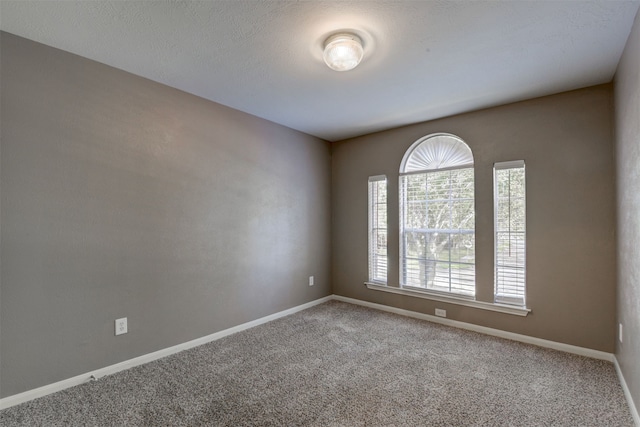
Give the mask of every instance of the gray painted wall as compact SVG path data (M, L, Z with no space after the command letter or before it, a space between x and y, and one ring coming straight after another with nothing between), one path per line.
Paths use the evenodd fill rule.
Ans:
M431 314L436 306L446 308L449 318L610 352L615 347L615 257L614 170L611 114L612 86L605 85L400 128L333 144L333 159L326 142L65 52L1 32L0 183L1 254L0 287L0 397L4 397L199 337L330 294L332 279L334 293ZM528 301L533 313L526 318L367 290L366 192L368 176L384 173L390 178L390 200L397 200L398 167L405 151L420 136L441 131L458 134L472 147L476 161L477 255L478 300L491 300L493 237L491 166L496 161L523 159L527 162L529 252ZM638 199L632 189L638 188L638 17L617 78L616 89L620 236L619 249L628 255L620 261L620 314L628 339L616 351L637 403L640 380L637 363L639 323L638 254L631 242L637 241ZM390 232L390 283L398 284L398 234ZM113 336L113 319L125 316L129 318L129 335ZM390 203L390 230L398 230L398 203ZM316 287L307 287L307 275L315 275Z
M616 157L617 169L617 210L618 232L618 321L623 324L623 343L617 343L616 356L635 403L636 408L640 411L640 230L640 13L638 13L615 78Z
M219 331L330 294L330 147L326 142L68 53L2 32L1 179L1 309L0 396L5 397ZM114 318L129 317L129 334L114 337ZM308 275L315 275L315 287L308 287Z
M615 271L615 200L612 119L612 85L604 85L418 124L332 144L332 264L333 290L335 294L430 314L438 307L446 309L448 318L612 353L615 345L616 276ZM527 171L527 216L528 240L527 301L532 313L526 318L366 289L362 282L367 281L367 176L386 174L389 180L389 284L398 287L398 170L405 151L418 138L436 132L448 132L462 137L472 149L475 160L476 194L476 243L477 299L491 302L493 289L493 216L492 167L494 162L525 159Z

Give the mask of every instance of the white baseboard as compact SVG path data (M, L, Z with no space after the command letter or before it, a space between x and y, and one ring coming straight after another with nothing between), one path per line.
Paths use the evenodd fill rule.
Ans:
M21 393L0 399L0 410L41 397L108 375L140 365L201 345L214 341L227 336L295 313L331 300L336 300L437 323L530 344L584 356L613 362L615 366L636 424L640 427L640 419L616 360L613 354L509 332L411 311L337 295L332 295L267 316L203 337L184 343L141 356L54 383Z
M632 417L637 427L640 427L640 416L638 410L635 405L633 398L630 391L627 386L626 381L623 375L617 359L614 356L614 363L616 371L624 393L626 399L631 412Z
M21 393L0 399L0 410L63 390L74 386L143 364L195 347L214 341L227 336L295 313L331 300L334 296L327 296L295 307L236 326L190 341L131 359L70 378Z
M389 312L445 325L468 330L502 338L534 345L588 357L613 362L615 359L614 354L605 352L562 343L505 331L477 325L417 312L351 298L341 296L337 295L333 295L333 299L336 300Z

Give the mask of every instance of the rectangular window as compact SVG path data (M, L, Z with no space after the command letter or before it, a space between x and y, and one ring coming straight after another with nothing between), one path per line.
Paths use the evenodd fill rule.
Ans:
M388 266L387 249L387 180L385 175L374 176L369 178L368 187L368 228L369 250L368 258L369 262L369 281L387 284L387 268Z
M526 303L526 204L525 181L525 166L524 161L512 161L508 162L494 163L494 201L495 259L495 289L494 298L496 303L510 304L524 307Z
M437 170L432 172L408 174L401 176L401 276L402 286L456 294L471 297L475 296L475 215L474 192L474 168L469 168L449 170Z

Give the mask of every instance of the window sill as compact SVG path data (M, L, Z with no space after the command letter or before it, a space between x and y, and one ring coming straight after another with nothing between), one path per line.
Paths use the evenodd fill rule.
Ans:
M532 311L528 308L516 307L502 304L490 303L460 297L438 294L427 291L422 291L389 286L382 284L370 282L364 282L368 289L415 297L464 306L519 316L525 317Z

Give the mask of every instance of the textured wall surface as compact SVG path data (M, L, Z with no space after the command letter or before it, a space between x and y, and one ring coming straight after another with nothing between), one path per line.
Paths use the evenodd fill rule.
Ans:
M326 142L115 69L2 32L1 259L1 396L5 397L187 341L328 295L330 291L330 148ZM114 337L114 318L128 317L129 334ZM315 275L315 287L308 287L308 275Z
M621 61L615 80L616 159L617 173L618 266L618 321L623 324L623 343L617 343L616 355L627 384L631 392L636 408L640 410L640 183L640 12L636 17L634 26Z
M612 85L603 85L423 123L340 142L332 146L332 272L334 293L341 295L431 314L436 307L446 308L448 318L565 343L610 352L615 350L615 205L612 121ZM527 318L366 289L362 282L367 281L367 176L386 174L389 180L389 284L398 286L398 171L404 153L411 144L422 136L437 132L446 132L461 136L472 150L475 159L477 299L491 302L493 289L493 209L492 168L494 162L524 159L527 165L527 300L532 312Z

